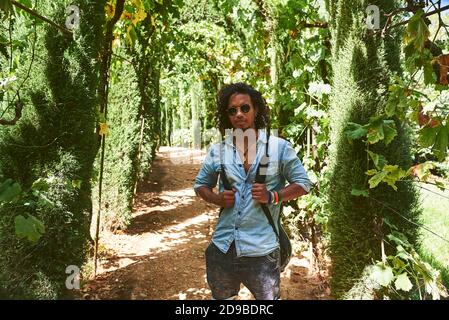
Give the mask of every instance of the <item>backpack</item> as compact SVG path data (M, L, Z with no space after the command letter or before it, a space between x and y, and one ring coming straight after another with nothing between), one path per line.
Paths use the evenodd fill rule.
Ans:
M291 258L292 254L292 246L289 238L284 228L280 218L282 213L283 207L281 203L281 206L278 220L279 234L276 228L271 214L266 204L259 203L278 240L280 245L280 271L283 272L285 268L288 264ZM269 161L268 160L269 157L268 152L269 130L267 136L266 150L265 154L261 160L257 169L256 174L255 182L261 184L265 183L266 178L266 174L261 174L261 167L265 169L265 173L268 166ZM220 177L225 190L231 190L232 186L227 178L224 165L221 163L221 168ZM222 207L219 214L223 211Z

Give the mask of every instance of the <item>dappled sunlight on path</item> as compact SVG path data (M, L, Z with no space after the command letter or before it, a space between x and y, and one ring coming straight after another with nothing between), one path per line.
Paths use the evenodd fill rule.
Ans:
M197 198L192 188L194 179L200 167L200 159L204 159L204 153L198 150L193 152L180 148L166 148L162 147L158 153L150 175L139 187L131 223L127 230L115 234L104 232L101 237L101 244L107 254L101 261L97 278L86 285L85 291L88 298L99 299L209 299L210 295L205 278L204 251L209 241L217 213L217 208Z
M97 277L86 283L82 290L85 299L198 299L211 299L211 294L207 285L204 252L210 240L218 215L218 208L196 197L192 187L197 173L204 158L204 151L162 147L159 151L153 165L152 171L145 181L139 186L134 206L134 212L129 228L115 233L103 232L100 239L102 251ZM322 299L327 297L326 292L320 289L315 276L311 273L306 257L295 257L291 262L287 270L282 275L282 289L283 299ZM250 293L243 285L239 295L239 299L253 299Z

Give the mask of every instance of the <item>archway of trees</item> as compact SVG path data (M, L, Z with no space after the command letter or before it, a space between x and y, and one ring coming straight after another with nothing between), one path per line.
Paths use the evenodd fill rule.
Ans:
M446 1L266 0L136 0L62 1L4 0L0 2L0 251L0 298L67 298L66 267L96 263L101 230L125 231L131 221L136 190L149 174L157 149L163 145L202 149L220 138L216 123L216 96L223 83L247 82L263 93L272 113L272 128L294 145L315 186L308 196L289 202L283 218L292 238L310 243L318 263L331 258L332 292L336 298L412 298L421 299L445 297L449 279L449 248L448 191L449 99L448 88L449 42L449 5Z

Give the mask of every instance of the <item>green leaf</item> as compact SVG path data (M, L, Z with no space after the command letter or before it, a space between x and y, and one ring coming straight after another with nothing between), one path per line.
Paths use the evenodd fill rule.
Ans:
M395 114L397 105L399 104L399 99L395 96L391 96L387 102L385 111L388 117L392 117Z
M415 50L418 50L419 52L423 51L425 47L425 43L429 36L430 32L423 18L424 11L420 8L415 14L409 21L404 39L406 43L413 46Z
M398 290L402 290L408 292L413 286L406 273L403 273L398 276L395 282L395 288Z
M388 172L384 171L380 171L369 180L370 189L371 188L375 188L388 174Z
M391 230L398 230L398 228L393 224L392 224L388 218L389 217L384 217L384 219L383 220L385 224L389 226Z
M436 128L424 127L420 132L419 140L422 147L426 148L434 145L439 129L438 127Z
M396 130L394 121L390 120L385 120L384 122L384 126L383 126L385 138L384 139L384 143L387 145L391 143L396 136L397 134L397 130Z
M133 5L130 5L125 3L124 7L124 11L126 11L133 14L136 12L136 8L133 3Z
M405 268L407 264L401 259L397 256L392 259L392 262L395 269L401 269Z
M97 116L98 122L104 123L106 122L106 118L104 113L101 113L98 109L97 112Z
M77 189L80 189L81 187L82 181L80 180L72 180L72 186Z
M409 100L406 93L408 89L404 85L401 79L394 79L398 83L390 85L389 90L389 95L388 100L386 104L385 112L388 117L391 117L395 115L402 119L404 117L404 113L407 109L409 104Z
M3 202L9 202L13 200L18 196L19 196L22 191L21 187L18 183L14 183L12 179L7 179L6 181L0 184L0 203Z
M370 120L368 132L367 137L369 143L374 144L381 140L384 140L384 143L387 145L392 141L397 134L397 130L396 130L394 120L384 120L382 115L377 117L372 117Z
M389 240L394 242L399 245L399 246L404 245L404 241L401 238L401 237L396 236L392 234L388 234L387 237Z
M409 248L413 246L409 243L409 242L406 235L404 233L397 231L392 231L391 235L395 237L401 241L399 245L400 247L397 248L397 251L406 250L402 247L406 247Z
M432 63L428 62L426 64L425 62L423 67L424 73L424 80L425 84L433 84L437 82L437 77L434 70Z
M396 187L395 183L406 176L407 172L398 167L398 165L385 165L383 169L384 171L389 172L387 176L383 178L383 181L390 185L393 189L397 191L397 187Z
M382 169L382 171L373 170L369 170L365 173L368 175L375 175L369 180L370 188L375 188L381 182L385 182L390 185L393 189L397 190L395 183L407 175L407 171L403 170L396 165L389 165L385 164Z
M134 43L136 42L137 38L137 34L133 25L132 24L128 27L126 35L126 39L127 39L130 46L130 47L134 47Z
M49 190L49 186L46 180L42 178L40 178L35 181L34 180L32 187L30 188L34 191L40 191L44 192Z
M393 272L391 267L387 266L385 267L380 264L373 266L373 271L371 275L372 279L382 286L387 286L390 284L394 277Z
M440 161L442 161L446 158L449 140L449 125L439 127L439 131L436 137L435 143L433 147L433 151Z
M412 257L407 253L408 252L402 251L398 253L397 252L396 257L397 257L407 261L408 259L409 261Z
M371 144L374 144L378 142L379 141L384 139L384 133L383 126L381 125L377 125L379 126L371 127L370 128L367 135L368 142Z
M377 154L369 150L366 150L373 161L373 162L377 169L381 170L387 163L387 162L386 158L382 155Z
M35 217L31 215L28 215L28 218L24 218L21 214L15 217L15 231L16 235L20 238L27 238L31 242L35 244L45 232L45 227L43 223Z
M446 190L446 186L443 182L439 181L435 181L435 184L440 190L444 191Z
M361 196L368 197L369 195L368 190L362 190L355 188L353 188L351 192L351 195L357 196Z
M367 134L368 130L361 125L356 123L349 122L346 128L345 133L345 134L349 140L354 140L359 139L363 137Z

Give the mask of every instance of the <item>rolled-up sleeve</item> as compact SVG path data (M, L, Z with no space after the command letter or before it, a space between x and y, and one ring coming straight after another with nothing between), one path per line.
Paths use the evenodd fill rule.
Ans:
M309 194L312 184L308 177L306 172L300 160L297 156L295 151L290 143L286 142L285 146L281 155L281 167L283 175L290 184L294 183L299 185Z
M207 187L212 189L216 186L218 178L218 171L214 160L217 156L217 152L215 147L211 146L206 157L202 166L197 176L193 187L196 192L199 187Z

